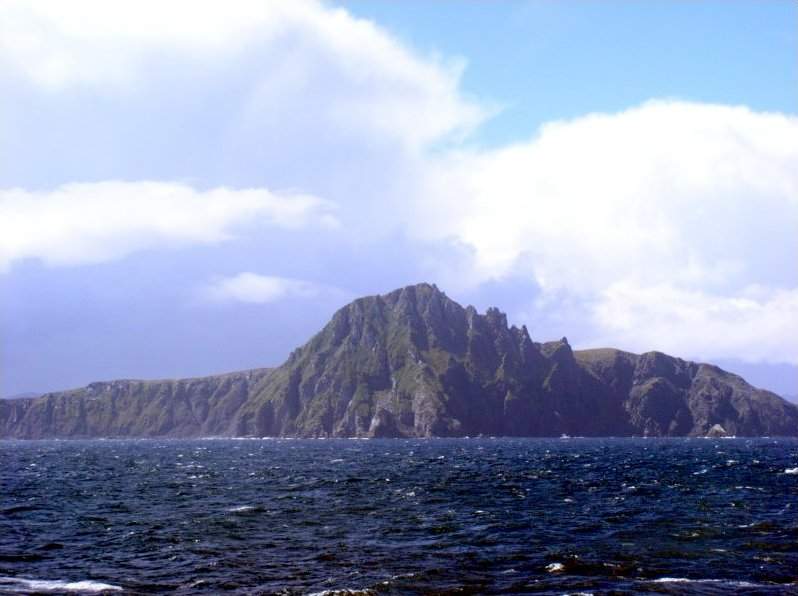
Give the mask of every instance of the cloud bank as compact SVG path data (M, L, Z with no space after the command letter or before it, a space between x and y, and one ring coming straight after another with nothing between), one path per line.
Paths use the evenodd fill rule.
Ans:
M38 259L50 265L73 265L111 261L141 250L177 246L213 244L233 239L235 228L256 223L296 230L308 226L337 226L332 204L310 195L277 195L265 189L232 189L222 188L200 191L184 184L159 182L101 182L81 184L67 184L52 191L36 192L19 189L0 190L0 271L5 271L17 260Z
M779 280L779 273L766 266L772 256L790 248L798 214L798 117L757 113L746 108L659 100L616 114L600 114L544 125L536 139L491 151L457 154L441 165L434 196L449 198L433 206L439 210L427 231L432 235L441 231L474 248L477 279L499 277L527 267L544 288L591 291L606 286L608 278L632 278L650 282L666 280L722 286L745 275L764 275ZM761 232L769 232L765 243Z
M458 85L464 62L423 57L374 24L313 0L288 0L265 3L253 0L224 2L175 0L166 3L155 0L109 3L96 0L75 0L67 5L57 0L34 2L9 0L0 7L0 67L10 76L47 92L73 93L88 89L99 95L146 103L146 94L188 92L193 96L181 98L187 103L213 101L220 80L234 87L227 106L212 103L213 111L227 112L231 124L267 128L300 127L300 119L336 132L339 141L348 134L363 131L414 146L471 129L486 116L482 107L462 97Z
M541 326L560 309L568 308L582 341L616 343L631 349L667 349L694 357L731 357L798 362L798 345L795 338L798 239L798 117L754 112L747 108L676 101L653 101L617 114L597 114L545 125L533 140L494 150L453 154L438 164L430 176L430 195L440 200L423 203L430 212L424 234L448 238L468 248L472 257L465 268L473 284L520 275L533 278L542 292L528 312Z
M612 341L640 351L648 350L655 346L658 350L680 355L692 354L709 359L736 358L754 362L761 361L774 363L785 362L798 363L798 289L786 289L752 286L743 288L730 295L713 294L699 290L688 290L669 284L641 286L626 282L618 282L604 290L592 313L598 331L606 334L603 344Z

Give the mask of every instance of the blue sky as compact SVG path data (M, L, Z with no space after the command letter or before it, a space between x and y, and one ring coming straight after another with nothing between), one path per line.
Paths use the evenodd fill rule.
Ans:
M540 341L567 335L575 347L611 345L639 352L651 349L718 363L778 392L798 394L798 117L798 6L793 2L354 2L102 3L80 0L71 4L10 2L0 8L0 274L2 338L0 394L60 389L111 378L187 376L278 364L351 298L425 280L434 282L463 304L498 305Z
M368 0L343 2L344 7L382 24L401 39L424 52L464 57L468 65L461 80L464 92L496 101L504 109L481 128L478 143L498 144L527 138L545 121L576 117L592 111L616 111L654 98L673 97L697 101L747 105L758 110L794 113L798 104L798 68L796 64L796 6L789 1L747 2L732 0L689 2L669 0L629 1L496 1L488 7L480 2L400 2Z

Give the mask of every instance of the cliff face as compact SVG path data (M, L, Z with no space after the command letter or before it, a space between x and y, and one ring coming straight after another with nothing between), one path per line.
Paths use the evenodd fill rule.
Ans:
M324 329L279 367L197 379L158 382L126 381L93 384L84 389L50 394L31 400L0 401L0 436L25 438L99 436L453 436L476 435L557 436L564 434L584 436L669 436L717 434L744 435L798 435L798 408L769 392L755 389L739 377L709 365L688 362L656 352L637 355L611 349L572 351L566 340L544 343L533 342L524 328L508 327L505 315L495 308L479 315L473 307L463 308L433 286L422 284L358 300L338 311Z
M576 358L580 365L605 391L622 399L627 418L635 435L662 436L704 436L714 429L714 434L744 436L798 436L798 408L771 392L754 388L740 377L709 364L689 362L654 351L638 355L611 349L575 351Z
M48 394L32 399L0 400L0 437L10 438L91 437L175 437L226 435L230 420L250 395L252 387L269 374L269 369L257 369L250 371L193 379L158 381L123 380L93 383L85 388Z

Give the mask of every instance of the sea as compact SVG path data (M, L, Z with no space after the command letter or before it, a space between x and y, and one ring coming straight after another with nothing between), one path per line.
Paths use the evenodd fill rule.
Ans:
M239 594L326 595L409 594L798 594L798 439L606 439L566 437L553 439L477 438L466 439L302 440L272 439L0 441L0 593Z

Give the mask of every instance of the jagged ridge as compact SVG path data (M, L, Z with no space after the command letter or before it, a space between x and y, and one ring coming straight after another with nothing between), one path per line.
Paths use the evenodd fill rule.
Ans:
M116 381L30 399L0 401L0 436L26 438L100 436L366 436L376 437L494 435L533 436L626 436L637 435L662 436L704 435L713 430L737 435L798 435L798 408L774 394L750 386L741 378L711 365L689 362L657 352L638 355L613 349L573 351L567 341L533 343L525 327L508 326L506 316L494 307L481 315L472 307L463 308L431 284L418 284L383 295L361 298L339 310L322 330L278 367L182 381Z

